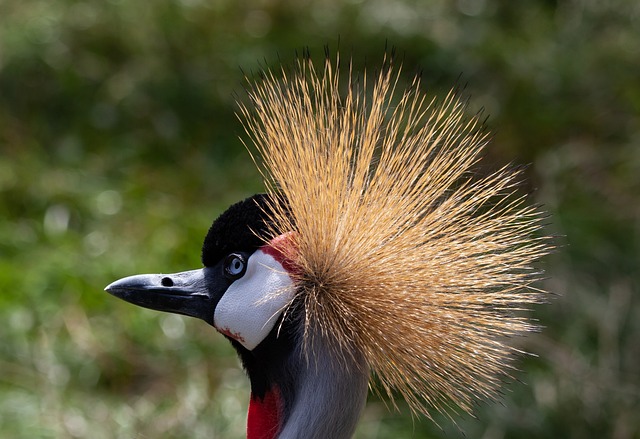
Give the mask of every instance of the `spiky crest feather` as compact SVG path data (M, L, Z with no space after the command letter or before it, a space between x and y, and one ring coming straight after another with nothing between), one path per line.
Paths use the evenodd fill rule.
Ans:
M430 417L429 407L448 413L457 406L469 412L475 397L493 397L515 350L508 338L536 329L519 311L544 300L544 293L530 286L538 277L531 264L548 251L547 240L534 237L540 228L541 214L515 194L516 174L505 168L481 179L468 178L488 140L477 117L466 117L464 106L453 91L440 102L427 99L417 78L406 90L396 90L400 73L387 62L371 87L365 74L358 83L350 70L347 85L340 83L340 72L328 58L320 74L308 57L302 58L292 74L283 68L278 75L267 69L264 80L250 88L251 107L241 105L241 118L262 162L258 164L272 199L283 201L273 203L273 227L265 241L294 229L297 296L294 300L300 307L305 346L316 346L310 336L322 337L339 359L347 355L362 355L379 380L382 391L392 397L398 391L413 411Z

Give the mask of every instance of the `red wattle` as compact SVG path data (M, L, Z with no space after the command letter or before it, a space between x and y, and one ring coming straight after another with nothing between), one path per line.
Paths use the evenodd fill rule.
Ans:
M265 245L259 248L265 253L271 256L282 265L284 269L291 273L296 273L300 271L300 268L294 263L294 256L297 251L296 236L296 232L288 232L278 236Z
M282 403L280 393L278 387L274 387L267 392L262 400L252 395L250 401L248 412L247 429L247 439L275 439L280 427L282 411Z

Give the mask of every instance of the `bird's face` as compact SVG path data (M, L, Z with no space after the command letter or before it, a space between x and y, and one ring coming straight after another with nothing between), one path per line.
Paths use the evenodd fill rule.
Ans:
M286 234L265 244L258 236L266 229L264 195L257 195L232 206L213 223L203 245L202 257L204 268L172 274L146 274L127 277L114 282L106 287L106 291L126 301L147 308L197 317L212 325L220 332L250 351L257 347L273 329L284 309L291 302L294 292L294 285L290 275L290 265L284 249L289 238Z

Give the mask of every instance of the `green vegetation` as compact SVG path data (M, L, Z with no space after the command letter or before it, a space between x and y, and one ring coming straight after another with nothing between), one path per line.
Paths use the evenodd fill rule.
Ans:
M242 98L243 75L283 60L287 64L304 45L320 60L325 45L353 59L357 67L379 65L387 41L396 47L408 76L418 70L435 95L464 82L472 110L484 107L495 135L485 162L490 168L508 162L531 164L526 170L532 201L542 203L550 214L549 232L557 236L558 251L544 262L549 279L541 286L557 294L550 304L534 310L545 330L523 341L522 348L537 355L520 358L514 382L507 385L502 403L480 403L476 420L463 414L455 419L469 438L640 438L640 146L640 8L635 0L616 0L608 2L460 0L456 2L404 0L287 1L175 0L142 1L4 0L0 4L0 404L0 436L10 438L243 438L248 386L230 346L203 322L139 309L106 295L101 289L112 280L135 273L183 270L198 267L200 243L212 219L232 202L262 189L260 178L238 138L243 130L234 115L236 94ZM442 430L430 422L390 411L372 396L358 433L358 438L461 437L460 431L447 418L437 418Z

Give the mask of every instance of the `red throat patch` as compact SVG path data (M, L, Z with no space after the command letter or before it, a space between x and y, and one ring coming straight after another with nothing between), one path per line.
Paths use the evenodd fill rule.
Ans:
M276 439L281 426L282 408L282 401L279 389L275 386L267 392L262 400L252 395L250 401L248 413L247 428L247 439Z

